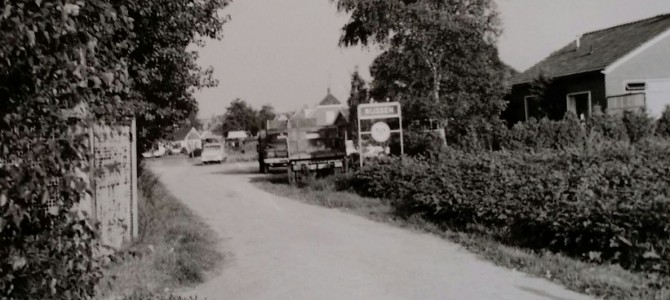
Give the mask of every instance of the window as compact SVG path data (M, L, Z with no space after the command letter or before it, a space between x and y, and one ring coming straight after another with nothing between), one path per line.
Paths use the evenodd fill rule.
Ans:
M533 117L537 118L540 114L539 100L538 97L534 96L528 96L524 97L524 106L525 120L527 121L532 117Z
M646 88L646 82L630 82L628 83L627 83L625 88L627 92L628 91L634 92L635 91L644 91Z
M584 92L573 93L566 95L567 101L567 111L575 114L579 119L585 118L589 118L592 112L591 93L589 90Z

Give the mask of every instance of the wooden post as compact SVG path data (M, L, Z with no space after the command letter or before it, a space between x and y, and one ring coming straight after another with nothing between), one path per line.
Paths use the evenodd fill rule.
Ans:
M134 117L131 122L130 131L131 141L130 139L132 153L131 158L131 180L132 184L131 187L132 191L131 200L131 219L132 237L133 239L137 238L139 234L138 205L138 174L137 167L138 169L137 158L137 139L136 120Z

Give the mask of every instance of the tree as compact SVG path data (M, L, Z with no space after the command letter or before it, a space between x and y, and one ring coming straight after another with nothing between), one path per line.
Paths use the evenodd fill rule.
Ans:
M560 86L556 85L553 79L549 77L542 71L530 84L530 94L532 97L527 99L533 102L533 106L538 109L534 112L538 115L532 115L533 118L540 119L546 117L553 120L560 120L564 117L566 109L565 100L560 96L565 94L560 90Z
M80 171L88 168L88 158L91 154L87 144L87 134L70 132L74 124L84 129L92 119L113 122L128 116L131 111L123 102L128 96L130 85L126 72L128 66L127 53L132 50L132 20L124 8L108 1L44 1L4 1L0 11L0 143L0 244L0 295L7 299L45 299L62 298L89 299L94 296L95 285L101 276L99 260L92 254L98 249L94 225L77 207L82 196L87 194L85 180ZM69 118L71 109L87 107L91 113L80 118Z
M218 83L212 78L213 70L201 68L197 63L198 53L187 49L194 45L203 46L205 38L220 39L223 24L227 21L227 17L220 14L220 10L228 5L229 0L121 0L122 5L128 8L129 15L133 20L133 37L132 42L135 46L129 54L130 60L128 74L132 81L132 92L128 98L128 104L134 111L138 126L138 141L139 153L150 148L156 140L166 137L174 130L186 124L186 120L197 111L197 103L193 95L196 90L214 86Z
M196 113L192 113L188 118L188 124L192 127L198 130L202 130L203 128L203 123L197 118L197 114Z
M231 131L236 131L240 130L244 131L248 131L255 135L260 128L258 124L258 117L257 112L244 101L238 98L232 101L229 107L227 107L222 126L222 131L224 135Z
M462 120L463 116L472 114L486 118L496 118L505 107L502 99L503 85L502 70L495 45L496 39L500 32L498 16L494 2L489 0L337 0L338 8L351 14L349 22L344 26L340 42L343 46L378 44L386 51L378 59L371 70L373 74L373 94L378 95L387 92L416 106L412 109L429 115L407 116L416 120L436 118L443 126L446 120Z
M78 206L82 197L87 194L86 175L91 155L86 128L92 121L114 123L134 116L138 119L140 147L144 148L167 132L162 130L187 119L196 109L192 94L195 89L212 85L211 70L203 70L195 63L197 54L186 49L192 43L202 44L201 37L218 37L225 18L219 17L219 9L227 5L227 0L119 0L76 1L72 0L12 0L3 2L0 11L0 175L0 293L3 299L49 299L53 298L92 299L101 273L101 263L96 253L100 251L95 227ZM90 113L73 118L71 113L74 108L86 108ZM82 132L72 132L73 127L80 128Z
M358 105L367 102L368 98L368 91L366 86L366 82L362 78L359 73L358 68L356 68L355 72L352 74L351 83L350 95L347 101L349 108L349 136L356 144L358 141Z
M272 120L274 119L276 115L274 107L268 104L267 105L263 105L259 111L258 110L258 115L256 118L258 121L258 128L261 129L265 128L266 123L268 120Z

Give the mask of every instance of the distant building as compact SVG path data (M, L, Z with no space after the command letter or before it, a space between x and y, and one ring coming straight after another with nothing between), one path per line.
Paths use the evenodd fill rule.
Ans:
M174 144L179 144L180 150L182 152L190 153L195 150L202 148L202 137L200 133L193 127L190 128L186 127L176 131L173 135L172 140Z
M617 114L627 110L645 110L657 118L670 102L670 13L642 20L584 34L524 72L511 78L512 90L506 116L511 123L523 121L541 114L538 100L531 92L532 82L542 74L552 81L552 89L547 98L557 113L573 112L578 116L590 117L596 107L610 114Z
M229 131L226 137L226 143L229 147L237 149L238 148L242 145L243 145L246 139L250 137L250 135L245 131Z
M324 126L335 125L336 121L348 120L349 112L348 107L340 102L337 98L332 95L330 89L328 89L327 94L314 108L304 108L295 113L291 118L292 119L304 118L307 119L315 119L318 126Z

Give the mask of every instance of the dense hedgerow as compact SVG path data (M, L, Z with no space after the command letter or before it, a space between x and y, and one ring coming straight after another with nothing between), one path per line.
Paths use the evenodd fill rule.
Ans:
M195 42L201 44L201 38L218 36L225 18L219 16L219 9L228 5L226 0L191 1L107 0L93 1L57 0L15 0L3 2L0 8L0 187L0 299L89 299L94 297L95 287L101 276L101 247L97 238L98 229L79 202L90 195L90 164L92 155L87 128L94 123L112 124L135 116L138 123L138 146L145 147L195 110L194 89L212 85L211 71L203 70L195 63L197 53L188 49Z
M545 249L595 261L619 263L626 268L670 272L670 176L670 143L658 142L640 142L637 146L622 142L606 143L589 154L580 150L547 151L535 153L513 152L491 152L469 153L451 150L446 152L438 161L404 157L366 167L356 174L350 184L361 195L388 199L400 215L418 214L431 221L458 230L475 230L491 234L505 243L535 249Z

